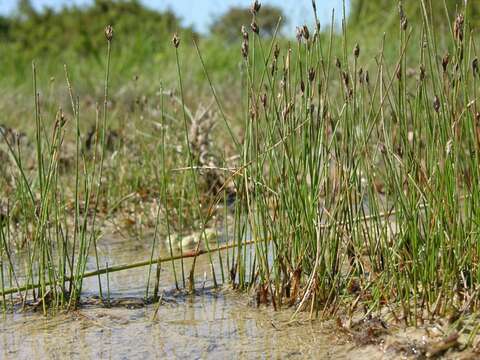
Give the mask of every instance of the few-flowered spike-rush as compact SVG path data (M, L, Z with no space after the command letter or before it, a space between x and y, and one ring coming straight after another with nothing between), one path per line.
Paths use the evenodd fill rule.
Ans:
M257 21L252 21L251 25L250 26L252 31L258 35L259 33L259 27L257 23L255 22Z
M357 43L354 48L353 53L355 58L358 58L360 54L360 47L358 43Z
M261 3L258 1L256 0L252 2L250 9L251 12L253 16L257 15L260 10L261 7Z
M112 41L114 33L113 27L111 25L107 25L105 29L105 36L108 42Z
M180 44L180 38L176 32L173 36L172 41L173 46L176 48L178 48Z
M437 95L434 97L433 106L436 113L439 113L441 105L440 102L439 98Z

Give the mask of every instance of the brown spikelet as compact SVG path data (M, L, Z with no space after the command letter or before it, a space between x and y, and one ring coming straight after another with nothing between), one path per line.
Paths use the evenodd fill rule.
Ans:
M280 53L280 49L277 43L276 42L273 54L275 59L278 59Z
M108 42L112 41L114 33L113 28L111 25L107 25L105 29L105 36Z
M426 72L425 67L422 63L420 66L420 73L419 77L420 81L423 81L425 78Z
M261 102L264 108L267 108L267 98L268 98L266 93L263 93L261 96Z
M398 66L396 73L396 77L398 81L399 79L399 82L402 78L402 67L400 66Z
M436 113L439 113L441 105L440 103L440 99L435 95L433 103L433 107Z
M343 71L342 74L342 79L345 87L347 88L349 87L350 79L349 74L347 72Z
M180 44L180 38L177 33L175 33L172 38L172 43L175 48L178 48Z
M257 21L252 21L252 23L250 25L252 31L258 35L259 33L259 27L257 23L255 22Z
M353 53L354 57L357 58L359 57L360 53L360 48L358 43L357 43L354 48Z
M464 18L463 14L459 14L456 18L455 20L454 27L454 35L455 39L459 41L459 42L463 42L464 32Z
M305 92L305 81L304 83L303 78L300 82L300 89L302 93L302 96Z
M255 102L252 102L251 106L249 111L251 120L254 121L258 119L258 111L257 106Z
M308 76L309 82L313 82L315 78L316 73L314 68L312 68L314 67L310 68L308 72Z
M475 128L477 144L477 147L480 148L480 112L476 112L475 115Z
M303 35L302 28L300 27L296 27L296 38L298 42L301 42Z
M477 76L479 72L479 65L478 58L474 58L472 62L472 68L473 76Z
M340 61L338 57L337 57L335 61L335 66L339 69L341 69L342 66Z
M249 49L248 41L243 40L241 50L242 56L244 59L248 59Z
M399 8L400 22L400 26L403 31L406 31L408 27L408 20L404 12L403 8L402 3L399 3Z
M245 26L243 24L241 27L241 32L243 40L247 40L248 42L249 36L249 35L247 31Z
M303 25L302 28L302 35L306 42L307 41L308 41L310 37L310 33L308 28L307 25Z
M242 25L241 30L243 41L242 40L241 53L243 58L246 59L248 58L249 48L249 35L244 25Z
M270 72L272 77L273 75L274 77L275 72L276 74L277 64L277 60L275 59L274 58L270 66L271 72Z
M447 52L442 59L442 68L444 73L448 72L447 71L447 70L449 63L450 59L450 56Z
M256 0L252 2L250 9L250 11L254 16L257 15L261 8L261 3L258 1Z
M358 73L359 83L362 84L364 83L364 77L363 68L360 68L358 71Z

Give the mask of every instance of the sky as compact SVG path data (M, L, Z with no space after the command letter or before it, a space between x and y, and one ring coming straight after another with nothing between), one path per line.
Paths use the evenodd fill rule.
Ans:
M172 9L178 16L182 18L185 25L193 25L196 31L205 33L214 18L223 13L231 6L249 6L252 0L141 0L141 2L148 6L159 10ZM293 30L295 26L305 23L312 23L311 0L263 0L262 3L279 6L283 9L289 20L288 27ZM342 4L343 0L316 0L319 19L323 25L330 22L332 9L336 9L336 17L340 19L342 12ZM45 7L60 8L69 4L82 5L89 4L93 0L31 0L32 4L39 9ZM0 0L0 14L7 14L14 11L17 1L15 0Z

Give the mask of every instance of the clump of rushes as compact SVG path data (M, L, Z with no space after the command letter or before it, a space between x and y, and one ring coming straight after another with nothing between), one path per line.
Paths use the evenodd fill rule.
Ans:
M239 287L255 291L259 302L296 305L298 310L310 309L314 313L328 314L340 304L351 304L352 310L362 301L370 314L387 304L396 318L402 318L407 324L415 324L418 319L438 316L477 302L470 302L480 281L479 248L477 242L480 197L477 192L479 156L467 156L478 144L478 126L471 108L475 102L474 82L479 72L474 46L467 52L460 44L471 44L470 34L464 31L467 21L461 14L456 18L453 31L456 52L454 56L438 56L436 43L426 14L420 43L415 43L407 32L408 20L400 7L399 57L390 63L382 49L376 60L377 67L362 68L359 45L354 45L351 60L345 50L343 58L333 56L334 37L311 36L306 26L297 27L298 50L286 49L283 66L277 60L280 50L273 41L270 50L264 51L259 38L259 62L245 62L248 79L241 172L243 186L239 187L237 197L243 204L235 226L237 240L246 237L242 229L248 228L256 242L253 250L238 240L234 273ZM420 62L412 65L412 49L421 51ZM330 76L334 65L338 70L339 78ZM451 81L451 86L437 86L445 81ZM416 68L418 76L411 76L410 69ZM456 71L453 75L448 73L451 64ZM342 47L348 44L345 31ZM260 112L256 101L264 106ZM257 69L268 64L271 68Z
M97 125L102 136L95 140L103 149L99 160L95 157L88 160L81 154L80 111L79 100L74 97L72 85L65 66L66 81L72 107L70 116L60 108L56 112L53 123L49 126L41 107L40 93L37 86L37 68L35 62L32 67L33 76L36 161L32 169L26 167L19 143L13 144L5 137L9 152L14 161L16 171L20 176L16 177L14 186L17 190L17 196L13 201L21 210L15 214L8 211L0 226L0 272L2 296L5 310L5 294L19 293L23 303L32 300L40 306L44 314L52 307L76 306L81 295L83 280L90 254L94 252L98 271L99 269L97 246L98 232L95 225L101 195L107 112L111 42L113 38L113 28L109 25L105 29L105 36L108 43L103 122ZM68 132L72 133L76 144L73 200L66 198L60 170L60 160L65 149L65 139ZM12 231L18 236L18 229L25 239L23 245L27 253L26 266L20 272L25 275L23 283L19 283L17 273L20 269L13 262L11 257L14 237ZM102 295L100 277L98 277L100 295ZM73 201L73 215L68 211ZM6 273L3 264L8 264ZM73 216L73 229L70 223ZM6 282L10 288L6 289Z

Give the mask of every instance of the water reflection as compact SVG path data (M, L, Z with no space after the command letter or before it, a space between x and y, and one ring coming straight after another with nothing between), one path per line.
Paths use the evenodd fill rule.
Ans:
M348 358L345 346L331 346L336 337L319 322L289 325L289 310L275 313L269 308L260 309L250 306L248 296L229 290L216 290L212 288L211 268L207 256L200 256L197 263L197 295L189 295L176 292L172 286L174 280L171 262L162 264L161 280L163 300L154 319L157 304L131 309L127 305L108 308L89 302L73 312L53 314L46 318L38 313L31 312L7 314L0 323L0 359L95 359L218 358L328 358L334 354L334 358ZM125 240L113 237L100 242L100 257L103 263L120 264L149 258L151 240ZM148 267L110 274L109 279L111 296L115 299L124 298L128 296L138 299L144 297ZM84 280L84 299L98 294L98 279L94 277ZM175 266L181 283L181 267L179 261ZM186 277L191 265L191 260L186 260L185 265ZM102 283L105 294L106 279L103 275ZM218 279L221 272L216 264Z

